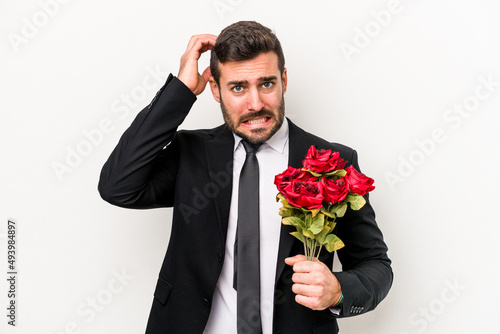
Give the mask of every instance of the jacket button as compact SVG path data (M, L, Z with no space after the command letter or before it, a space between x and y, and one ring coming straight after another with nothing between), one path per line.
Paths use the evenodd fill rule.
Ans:
M208 306L210 306L210 303L208 299L204 298L201 300L201 301L203 305Z
M223 255L221 253L217 253L216 256L216 258L217 262L221 262L223 258Z

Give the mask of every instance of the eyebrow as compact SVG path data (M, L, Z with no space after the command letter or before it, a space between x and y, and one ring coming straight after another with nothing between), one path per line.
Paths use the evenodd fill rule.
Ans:
M231 81L226 84L229 86L238 86L248 84L248 81L246 80L234 80L236 81ZM275 81L277 80L277 76L266 76L268 77L264 77L258 78L258 81L261 82Z

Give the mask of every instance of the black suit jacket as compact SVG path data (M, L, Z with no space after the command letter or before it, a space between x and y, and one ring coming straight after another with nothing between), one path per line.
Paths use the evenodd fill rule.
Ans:
M234 138L226 124L210 130L176 131L196 99L195 95L176 78L170 75L166 83L149 106L141 111L122 137L102 170L98 189L104 200L122 207L139 209L163 207L173 207L173 218L170 242L159 275L146 333L202 333L210 313L212 297L223 265L232 186L232 169ZM339 280L345 297L340 316L344 317L371 311L385 297L392 283L392 272L381 232L377 226L373 209L368 201L360 211L349 211L337 224L336 234L343 240L346 246L337 252L344 271L335 274ZM292 268L285 265L284 258L304 252L302 244L288 233L294 228L282 225L276 273L273 333L338 333L336 318L329 310L313 311L296 303L291 288ZM289 166L300 167L309 146L337 151L359 170L356 152L346 146L331 143L304 131L289 121ZM323 251L319 259L329 266L333 265L333 254ZM280 224L280 217L277 211L275 223Z

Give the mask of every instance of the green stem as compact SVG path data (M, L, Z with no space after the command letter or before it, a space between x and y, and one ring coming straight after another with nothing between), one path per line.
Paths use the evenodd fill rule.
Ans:
M320 245L319 249L317 253L317 256L316 256L319 260L319 257L321 250L323 246L324 245Z
M308 251L307 260L310 260L311 254L312 240L310 239L308 239Z
M311 239L311 249L309 251L309 259L307 260L311 261L314 261L314 257L313 259L314 253L314 240Z
M307 244L307 253L306 257L308 258L310 253L310 239L306 238Z
M308 251L308 255L307 260L309 260L310 262L312 254L313 250L313 239L309 239Z
M302 235L302 238L304 246L304 254L306 257L307 259L307 247L306 243L307 241L304 235Z

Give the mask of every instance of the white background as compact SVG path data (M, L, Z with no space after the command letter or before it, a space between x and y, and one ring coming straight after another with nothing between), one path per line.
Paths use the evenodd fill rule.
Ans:
M300 126L331 141L341 142L358 150L362 171L376 180L376 190L370 195L393 262L395 281L388 297L374 312L339 321L342 333L409 334L418 333L498 333L499 268L498 217L493 212L500 201L499 153L500 63L500 7L496 1L434 1L428 0L372 1L264 1L258 0L154 1L0 0L0 145L1 151L0 216L1 268L6 268L6 229L8 217L17 220L18 254L17 317L15 329L7 325L7 281L2 278L0 286L1 333L144 333L158 271L169 240L171 209L136 211L114 207L101 200L96 189L100 169L126 127L159 89L170 71L177 75L179 60L191 35L201 33L218 34L226 25L242 19L256 20L275 30L283 45L288 70L287 115ZM222 122L219 108L207 91L201 95L182 127L192 129L216 126ZM202 65L208 66L208 55L203 56ZM463 109L463 117L454 110Z

